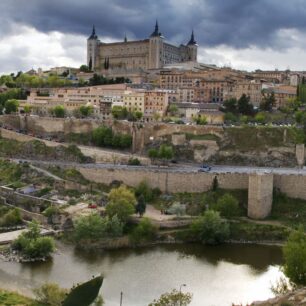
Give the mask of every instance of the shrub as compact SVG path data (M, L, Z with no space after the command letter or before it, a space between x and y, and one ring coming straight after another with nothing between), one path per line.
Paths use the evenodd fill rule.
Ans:
M130 238L133 243L138 244L152 241L156 238L157 234L157 227L153 225L149 219L145 218L140 221L140 222L130 235Z
M89 241L94 241L112 237L118 237L122 235L123 229L123 224L119 220L117 216L101 218L97 213L86 216L81 216L75 223L75 235L74 235L76 242Z
M171 214L178 216L182 216L186 214L186 209L185 205L183 205L181 204L177 202L173 204L167 211Z
M137 158L130 158L128 162L128 165L136 166L140 166L141 164L140 160Z
M60 211L60 209L58 207L54 206L50 206L43 211L43 215L48 218L53 216L54 215L58 214Z
M15 226L23 223L22 219L21 214L19 209L15 208L16 209L9 210L0 220L0 226L6 226L4 227Z
M213 210L220 212L221 216L226 217L234 217L238 215L239 213L239 204L237 199L235 198L230 194L224 194L221 198L220 197L215 205L213 205Z
M61 306L68 292L67 290L60 288L57 284L53 283L46 283L40 287L33 290L34 293L38 302L49 306Z
M50 237L40 237L40 231L39 226L37 222L33 221L29 225L28 231L21 233L17 239L13 241L12 247L21 253L24 257L38 259L36 258L49 257L54 250L55 246L54 239Z
M229 236L230 232L228 223L224 222L221 218L218 212L213 211L209 210L204 213L204 215L192 223L191 227L191 231L195 238L199 239L202 243L211 245L223 243Z

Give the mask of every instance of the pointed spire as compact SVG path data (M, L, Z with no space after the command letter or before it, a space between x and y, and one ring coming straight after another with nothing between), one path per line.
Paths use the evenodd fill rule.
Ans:
M126 43L127 41L127 36L125 32L124 42Z
M159 29L158 20L156 20L155 30L154 31L151 35L151 37L154 37L161 36L161 32L160 34Z
M96 34L95 25L93 25L92 33L90 37L88 38L91 39L97 39L98 38Z
M195 40L194 34L194 30L192 30L192 32L190 40L187 45L196 45L197 43Z

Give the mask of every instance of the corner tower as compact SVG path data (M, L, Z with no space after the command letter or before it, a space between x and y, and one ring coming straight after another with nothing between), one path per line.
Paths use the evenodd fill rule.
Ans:
M194 36L194 31L192 30L191 38L190 39L187 45L188 49L188 57L189 61L192 61L197 62L197 52L198 46Z
M163 64L163 63L164 53L163 55L164 50L163 46L164 42L164 38L160 32L159 31L158 21L156 21L155 29L154 30L149 39L149 62L148 69L157 69L162 68Z
M87 65L92 69L90 70L95 70L97 62L98 50L98 46L99 42L97 34L96 36L95 26L93 26L92 32L91 36L87 39Z

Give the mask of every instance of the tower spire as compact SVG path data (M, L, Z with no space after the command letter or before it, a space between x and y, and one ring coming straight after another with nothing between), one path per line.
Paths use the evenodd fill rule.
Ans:
M97 39L98 38L96 34L95 25L93 25L91 37L90 35L89 39Z
M127 36L125 32L124 42L127 42Z
M161 36L161 32L160 34L159 29L158 20L156 20L155 28L152 34L151 33L151 37L154 37Z
M196 45L197 43L195 40L194 34L194 30L192 30L191 38L190 39L188 43L188 45Z

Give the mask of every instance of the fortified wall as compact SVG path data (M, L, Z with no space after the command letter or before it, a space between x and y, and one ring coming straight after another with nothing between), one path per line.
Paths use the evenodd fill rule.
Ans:
M177 193L181 193L185 192L192 193L196 193L205 192L211 189L214 178L217 177L220 188L231 190L248 189L249 193L248 208L248 214L250 218L259 219L265 219L270 213L272 208L273 196L273 189L276 188L281 192L292 198L297 198L306 200L306 175L293 175L265 173L255 173L250 174L246 173L200 173L176 172L164 170L136 169L118 169L110 168L85 168L80 165L76 169L81 172L84 177L89 180L109 185L115 181L119 181L129 186L136 187L140 182L145 181L153 188L159 188L162 192Z

